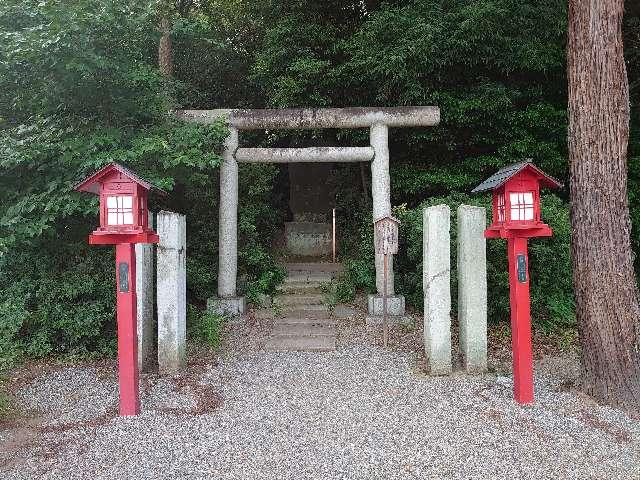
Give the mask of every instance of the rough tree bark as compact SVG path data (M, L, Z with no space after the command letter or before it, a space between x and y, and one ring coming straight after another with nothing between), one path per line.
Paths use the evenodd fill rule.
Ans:
M170 34L172 25L170 20L167 16L163 16L160 20L159 25L159 29L161 33L158 50L158 60L160 72L167 76L173 76L172 42Z
M640 407L640 307L632 260L629 211L627 195L627 153L630 109L628 80L623 56L622 27L625 0L570 0L568 44L569 116L568 144L570 164L572 240L573 248L572 254L578 326L582 348L583 390L600 401L638 411Z

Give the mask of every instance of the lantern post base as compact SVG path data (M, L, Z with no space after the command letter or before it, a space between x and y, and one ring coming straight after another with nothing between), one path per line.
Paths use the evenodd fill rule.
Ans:
M230 297L222 298L214 297L207 300L207 310L221 315L240 316L246 312L246 300L244 296L239 297Z

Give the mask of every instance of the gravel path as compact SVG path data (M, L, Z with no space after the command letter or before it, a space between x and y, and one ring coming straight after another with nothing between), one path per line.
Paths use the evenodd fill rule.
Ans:
M201 478L246 479L393 479L397 478L524 479L570 478L625 479L640 478L640 423L613 409L601 407L566 387L577 371L575 360L549 356L536 363L536 405L528 408L516 407L511 398L511 378L503 375L429 377L421 373L419 357L408 348L385 352L359 322L356 329L343 322L340 347L333 353L264 352L260 349L269 325L237 326L227 335L225 351L218 358L191 365L187 374L174 378L145 375L143 379L143 414L135 418L115 417L117 385L113 363L57 369L42 374L18 390L17 395L34 413L31 420L0 431L0 477L4 479L60 478L69 479L192 479Z

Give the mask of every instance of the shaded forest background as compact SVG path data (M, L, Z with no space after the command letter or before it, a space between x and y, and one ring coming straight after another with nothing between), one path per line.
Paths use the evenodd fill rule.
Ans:
M421 308L421 207L444 202L455 208L462 202L487 205L487 197L470 197L465 193L501 166L528 157L550 174L567 181L566 2L558 0L368 1L183 0L144 6L135 1L86 0L69 2L6 0L0 5L0 370L26 356L110 354L115 349L113 250L87 247L86 235L96 223L97 200L71 192L73 183L110 161L123 162L171 193L154 207L183 212L188 216L188 292L191 317L198 318L206 298L216 293L218 168L226 128L221 123L207 127L177 123L167 112L173 108L439 105L443 121L438 128L391 131L392 204L402 223L402 248L397 260L397 288L417 309ZM282 276L271 244L287 214L286 171L271 165L243 165L240 174L240 287L252 300L272 291ZM575 325L570 266L570 231L566 190L544 197L543 217L554 229L554 238L532 242L531 265L534 322L537 328L552 331ZM336 167L332 182L337 197L341 256L348 268L337 294L343 300L373 288L373 255L368 170L355 165ZM629 181L634 251L640 248L640 6L628 0L624 34L632 106ZM366 145L367 131L264 132L242 138L253 145ZM488 242L490 318L497 323L508 319L508 292L503 243ZM171 18L174 78L163 77L157 67L159 17Z

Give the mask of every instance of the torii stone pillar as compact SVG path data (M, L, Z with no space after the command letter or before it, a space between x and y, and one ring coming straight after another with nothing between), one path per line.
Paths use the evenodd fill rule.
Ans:
M220 190L219 213L219 226L218 247L219 251L218 284L218 298L210 300L209 307L221 314L242 315L245 311L245 297L238 297L236 293L237 273L237 225L238 203L238 165L234 155L239 145L239 134L236 128L230 127L223 154L223 160L219 171Z
M371 164L372 178L372 191L373 217L374 221L379 218L391 215L389 156L389 147L388 143L389 129L387 125L382 123L376 123L370 127L370 144L374 151L374 157ZM376 286L377 294L368 296L368 323L380 323L383 313L384 269L384 254L375 254ZM404 296L394 295L393 255L388 258L388 271L387 290L388 296L387 305L389 316L404 316L405 310Z

